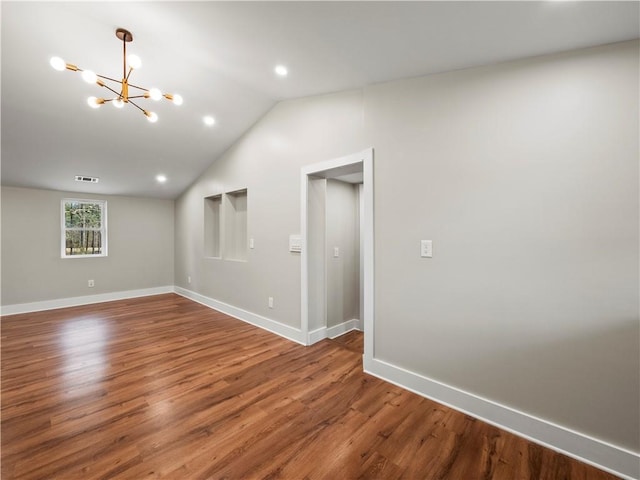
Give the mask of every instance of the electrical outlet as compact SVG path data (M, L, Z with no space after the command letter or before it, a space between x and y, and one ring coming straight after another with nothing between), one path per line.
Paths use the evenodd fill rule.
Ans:
M432 258L433 254L432 245L432 240L421 240L421 246L420 251L421 257L426 258Z
M274 298L272 297L268 297L268 307L270 308L274 308Z
M89 279L88 282L88 286L89 288L93 288L95 285L95 283L93 279Z

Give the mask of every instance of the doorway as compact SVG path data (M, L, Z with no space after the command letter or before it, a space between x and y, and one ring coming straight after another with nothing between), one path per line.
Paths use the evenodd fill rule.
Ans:
M356 326L364 332L364 358L373 359L373 330L374 312L373 289L374 282L373 227L373 148L358 153L304 167L301 172L301 326L307 346ZM355 239L341 237L345 247L335 244L336 227L327 224L338 211L340 222L354 221ZM355 293L353 285L346 288L340 284L340 279L354 279L359 291ZM338 262L341 254L357 255L355 271L352 259ZM346 319L339 315L355 310L360 318ZM351 208L355 210L355 214L349 221ZM353 204L340 204L343 200ZM343 212L341 205L347 205Z

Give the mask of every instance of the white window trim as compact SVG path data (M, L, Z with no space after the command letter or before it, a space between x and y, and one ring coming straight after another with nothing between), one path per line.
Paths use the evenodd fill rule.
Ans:
M61 201L61 258L65 259L82 258L96 258L108 256L107 222L107 201L105 200L69 198L63 198ZM103 244L102 253L100 254L66 255L66 234L65 209L65 204L68 202L79 202L99 204L101 205L102 215L102 219L100 231Z

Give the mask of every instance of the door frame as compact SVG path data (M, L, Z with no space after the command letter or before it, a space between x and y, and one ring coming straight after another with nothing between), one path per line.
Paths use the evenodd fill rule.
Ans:
M362 257L364 262L363 275L363 310L361 314L364 327L364 359L373 359L374 346L374 202L373 148L369 148L357 153L302 167L301 172L301 315L301 328L306 346L313 343L309 330L309 283L308 279L310 257L307 250L308 228L308 204L309 176L331 178L332 172L337 172L342 168L361 163L363 172L363 203L362 220L364 225L363 232L364 236Z

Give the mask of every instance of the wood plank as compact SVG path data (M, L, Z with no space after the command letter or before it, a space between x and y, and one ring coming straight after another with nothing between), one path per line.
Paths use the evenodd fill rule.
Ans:
M614 477L361 372L363 333L354 331L306 348L178 296L169 294L6 317L2 318L1 471L3 480L65 479L347 479L610 480Z

